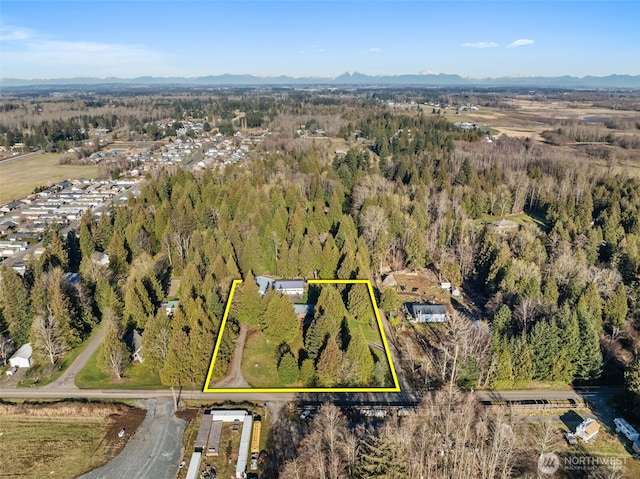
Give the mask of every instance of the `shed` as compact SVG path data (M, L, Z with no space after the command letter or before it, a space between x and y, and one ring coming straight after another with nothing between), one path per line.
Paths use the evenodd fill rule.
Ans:
M161 303L161 307L165 308L165 313L166 311L167 316L172 316L174 311L178 306L179 302L179 300L171 300L169 301L163 302Z
M30 343L26 343L19 348L9 360L10 367L28 368L32 366L32 348Z
M125 342L131 351L131 357L133 361L143 362L143 359L141 355L142 342L141 337L141 333L136 329L135 329L125 336Z
M258 276L254 278L259 289L259 293L262 297L265 294L272 285L274 280L265 276Z
M587 442L597 435L599 431L600 426L593 418L588 418L581 423L581 424L577 426L575 435L584 441Z

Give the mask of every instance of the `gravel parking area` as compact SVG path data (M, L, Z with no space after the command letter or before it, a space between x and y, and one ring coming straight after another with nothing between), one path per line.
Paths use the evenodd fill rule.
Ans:
M173 412L173 402L169 399L151 399L140 401L139 406L148 410L145 419L121 453L106 465L82 476L78 479L171 479L175 478L182 455L182 440L187 422L175 416Z

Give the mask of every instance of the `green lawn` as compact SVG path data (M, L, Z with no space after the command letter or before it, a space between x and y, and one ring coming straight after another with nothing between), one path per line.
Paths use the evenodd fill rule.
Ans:
M523 213L511 215L506 215L504 218L505 219L512 221L520 225L523 225L528 223L532 223L544 229L548 227L543 216L532 213ZM493 216L486 214L476 220L476 222L482 224L493 223L499 221L503 218L499 216Z
M382 344L382 342L379 330L376 321L374 329L369 324L365 324L351 319L348 322L349 329L354 330L358 328L362 329L366 340L369 341L380 344Z
M97 165L59 165L60 154L48 153L45 154L36 154L13 162L0 164L0 205L28 196L38 186L49 186L59 181L81 178L96 178L98 174Z
M248 334L243 355L242 366L242 371L244 379L253 387L262 387L266 388L283 387L279 380L277 371L278 349L278 345L267 341L260 331L252 330Z
M161 384L159 373L151 370L145 363L133 365L128 368L125 373L125 379L121 382L114 382L111 375L105 372L97 366L97 362L98 350L90 359L85 367L78 375L75 382L78 387L82 389L163 389L167 387Z
M67 353L67 355L55 365L37 364L32 367L27 371L26 376L18 385L20 387L30 387L34 386L41 387L46 385L58 379L84 349L88 344L97 330L99 326L96 326L90 336L76 348Z

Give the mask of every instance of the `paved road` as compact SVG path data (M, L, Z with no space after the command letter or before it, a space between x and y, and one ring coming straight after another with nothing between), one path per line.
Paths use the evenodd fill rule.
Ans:
M98 330L96 333L91 339L89 343L62 375L55 381L43 387L43 389L60 389L76 388L75 379L78 373L83 369L90 358L98 349L104 336L105 326L105 322L99 326Z
M133 437L118 456L105 465L80 477L79 479L172 479L176 477L182 454L182 440L187 421L177 418L173 413L173 404L171 399L141 401L140 406L148 410L145 418Z
M39 150L35 152L26 153L0 160L0 164L7 164L30 157L37 154L44 153L40 150Z
M497 391L476 391L477 398L482 401L517 401L540 400L557 400L594 401L611 396L620 392L622 389L610 388L575 388L577 389L559 391L545 390L519 390Z

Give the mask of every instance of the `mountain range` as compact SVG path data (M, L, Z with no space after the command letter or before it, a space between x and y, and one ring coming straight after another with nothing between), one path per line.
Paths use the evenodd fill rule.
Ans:
M416 86L439 87L519 87L585 89L601 88L608 89L640 89L640 75L619 75L574 77L570 76L549 77L537 76L526 76L487 78L468 78L455 74L411 74L375 76L355 72L343 74L333 78L323 77L294 77L288 76L266 77L251 75L226 74L195 77L157 77L147 76L132 78L109 77L105 78L84 77L49 79L30 79L0 78L0 88L14 87L83 85L142 85L229 86L342 86Z

